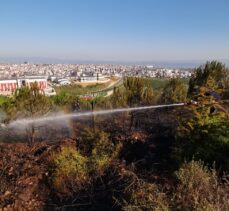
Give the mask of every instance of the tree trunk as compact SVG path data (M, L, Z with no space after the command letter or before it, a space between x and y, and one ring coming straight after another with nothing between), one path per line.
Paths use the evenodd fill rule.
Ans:
M95 132L95 122L94 109L94 103L92 100L91 105L92 114L92 118L91 122L92 120L92 126L94 134Z
M32 125L31 132L31 143L34 143L35 141L35 129L34 125Z

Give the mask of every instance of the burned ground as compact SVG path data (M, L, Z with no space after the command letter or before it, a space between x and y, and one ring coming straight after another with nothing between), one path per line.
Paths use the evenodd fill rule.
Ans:
M171 197L176 190L178 182L173 173L178 169L176 164L171 157L172 146L175 140L175 130L177 126L177 120L175 117L185 112L179 109L157 109L147 112L136 112L132 122L128 113L103 117L96 116L94 119L95 127L94 129L91 120L71 121L72 131L72 137L54 141L37 141L29 144L25 142L13 142L9 143L6 141L0 144L0 186L0 208L6 210L97 210L129 210L128 200L134 206L145 206L150 203L150 210L158 208L165 209L168 205L173 210L177 202L173 202ZM112 145L120 145L118 156L112 159L106 166L97 171L91 172L87 175L88 181L83 184L83 189L76 186L72 194L67 196L60 193L55 189L50 181L52 180L52 165L51 158L53 154L60 152L63 147L69 147L75 150L84 150L85 148L81 146L82 142L82 137L85 132L85 128L88 128L87 133L92 135L98 131L107 134L109 141ZM223 193L228 194L226 187ZM89 152L81 152L86 156ZM153 197L156 201L150 201ZM142 205L141 202L147 203ZM140 204L135 205L135 202Z
M80 129L86 125L79 124L75 132L76 139L66 139L62 141L50 142L43 141L30 144L26 143L1 143L0 148L0 155L2 158L0 162L0 207L10 210L14 209L39 210L45 209L50 210L56 209L65 210L107 210L112 208L114 210L120 209L118 204L116 203L115 198L119 198L122 195L123 191L130 182L124 175L128 172L133 172L143 178L150 174L151 179L159 178L163 181L163 177L159 170L162 163L160 159L166 154L169 149L164 147L167 143L162 141L162 137L157 137L152 135L152 131L147 131L142 128L129 130L128 121L125 122L126 128L120 127L119 117L118 116L110 126L111 121L104 120L99 122L100 126L105 128L109 135L110 142L123 144L119 157L112 162L102 175L95 177L85 190L79 192L73 198L66 200L60 200L55 192L50 185L49 181L50 171L50 162L49 157L63 146L69 146L76 149L78 139L80 135Z

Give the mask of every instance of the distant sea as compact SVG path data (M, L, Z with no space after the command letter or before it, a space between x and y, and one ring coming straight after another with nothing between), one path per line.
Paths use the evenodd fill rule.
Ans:
M55 58L35 57L0 57L0 64L21 64L25 62L27 62L31 64L113 64L128 65L132 65L151 66L156 67L177 68L194 68L206 63L207 62L202 60L190 61L139 61L135 61L137 62L131 61L132 62L124 61L118 61L88 60L71 60ZM220 60L217 60L226 64L226 66L229 66L229 59L224 59Z

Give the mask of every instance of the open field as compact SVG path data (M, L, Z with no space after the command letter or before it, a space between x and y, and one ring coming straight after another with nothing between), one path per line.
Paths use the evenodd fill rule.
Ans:
M62 92L68 93L68 95L76 96L77 95L82 95L94 93L98 92L105 91L108 89L110 90L111 89L118 83L119 84L120 79L116 78L112 78L109 82L103 83L93 83L95 84L87 83L89 84L84 83L84 85L75 84L71 85L56 87L55 88L57 94L59 94Z
M69 94L70 95L81 95L86 94L99 92L102 90L104 91L112 89L115 85L116 81L118 87L121 86L117 79L114 79L109 82L101 84L100 83L88 85L84 84L84 86L77 84L65 86L57 87L55 88L57 93L58 94L62 92L65 92ZM146 80L149 80L151 84L153 89L156 91L161 91L169 81L171 79L165 78L149 78ZM189 79L181 79L187 84L188 84Z
M150 78L147 80L149 80L151 84L153 89L156 90L162 90L169 81L171 79L165 78ZM189 79L180 79L183 81L188 85Z
M56 93L59 94L62 92L65 92L69 94L70 95L81 95L90 93L98 91L102 89L104 89L112 82L108 82L108 83L99 84L99 83L86 86L84 84L84 86L76 84L72 85L65 86L55 87Z

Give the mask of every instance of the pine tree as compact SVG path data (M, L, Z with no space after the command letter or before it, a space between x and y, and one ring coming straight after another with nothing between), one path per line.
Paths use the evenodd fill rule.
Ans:
M172 103L185 102L187 97L187 87L184 82L179 79L171 79L168 84L167 84L163 90L162 96L161 97L161 101L164 103Z

